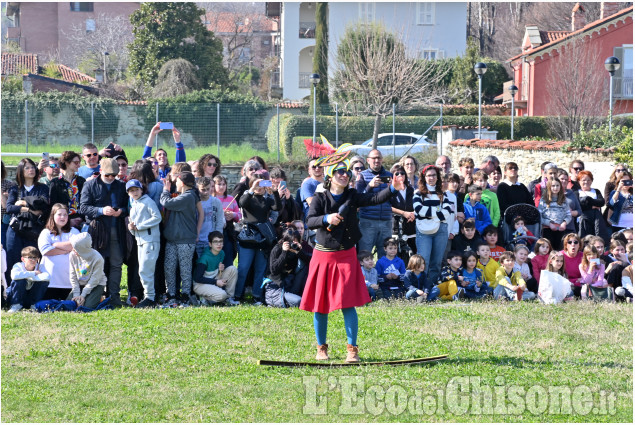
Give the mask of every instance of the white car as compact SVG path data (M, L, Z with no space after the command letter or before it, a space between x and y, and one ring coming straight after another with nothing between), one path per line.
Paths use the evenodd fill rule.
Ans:
M394 156L398 157L402 156L408 152L408 154L426 152L430 150L436 150L436 146L429 138L412 133L394 133L395 144L393 149L393 133L379 133L378 138L377 149L381 152L383 156ZM359 144L346 147L343 151L352 151L359 155L364 156L371 152L373 139L371 138Z

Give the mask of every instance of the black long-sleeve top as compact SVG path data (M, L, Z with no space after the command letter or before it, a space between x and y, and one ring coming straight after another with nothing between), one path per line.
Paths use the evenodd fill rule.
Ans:
M270 210L279 211L281 208L281 203L279 195L277 191L273 191L273 198L261 195L251 194L249 191L245 191L238 201L239 206L243 209L243 218L244 222L253 223L265 223L268 219Z
M283 279L295 270L300 260L307 264L310 262L311 258L305 251L301 250L297 253L289 251L284 251L282 248L282 243L278 243L273 248L269 258L270 272L269 278L277 285L282 286Z
M355 189L347 188L337 202L329 191L315 194L310 206L307 221L308 227L317 231L316 238L317 243L316 248L322 251L331 251L346 250L352 248L361 239L361 233L358 225L357 208L380 204L389 200L397 191L392 192L392 185L378 193L358 193ZM330 232L327 230L328 224L324 219L325 215L336 213L344 202L349 202L348 213L344 216L344 220Z

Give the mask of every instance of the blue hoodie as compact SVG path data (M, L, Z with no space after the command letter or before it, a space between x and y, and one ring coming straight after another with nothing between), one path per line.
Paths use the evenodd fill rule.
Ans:
M491 218L487 208L478 201L473 207L469 200L464 203L464 209L465 219L471 218L475 218L475 226L479 233L483 234L484 229L488 226L492 224Z

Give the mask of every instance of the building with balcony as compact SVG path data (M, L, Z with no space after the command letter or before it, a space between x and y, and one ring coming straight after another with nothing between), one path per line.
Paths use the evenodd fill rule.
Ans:
M507 88L513 83L520 89L514 99L514 105L517 115L535 116L558 115L557 104L554 100L555 93L548 90L548 86L557 85L557 81L566 79L562 71L558 69L558 61L554 60L568 43L577 42L575 55L579 57L598 56L596 63L583 64L603 78L604 86L599 103L606 102L597 109L608 111L609 75L604 66L604 60L613 55L621 61L621 68L614 74L613 83L614 114L633 113L633 6L620 10L619 3L609 2L602 2L601 19L586 24L584 7L578 3L574 7L572 11L571 31L554 31L542 30L535 26L527 26L522 42L522 53L508 60L514 70L514 79L504 84L503 104L510 104L512 100Z
M348 26L361 22L380 22L389 30L398 35L412 53L422 58L432 59L462 55L466 47L466 33L467 3L463 2L394 2L330 2L328 6L329 54L336 50L337 43ZM312 72L313 57L315 46L315 2L280 2L266 4L267 16L280 19L280 82L284 99L300 100L310 95L311 84L309 78Z
M76 48L75 43L68 38L72 28L79 25L85 27L87 32L95 31L96 19L100 14L129 17L132 13L140 7L140 2L6 2L7 41L18 43L23 52L39 55L41 63L45 63L54 58L67 58L66 52Z

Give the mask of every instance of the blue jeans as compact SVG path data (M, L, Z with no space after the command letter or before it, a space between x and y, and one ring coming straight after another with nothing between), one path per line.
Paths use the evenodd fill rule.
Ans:
M431 289L428 293L426 300L427 302L431 302L436 301L440 293L440 291L438 287L433 285ZM409 290L406 294L406 299L415 299L419 297L419 296L416 291L417 290Z
M225 253L223 264L227 267L232 266L236 257L237 252L236 251L235 243L227 234L228 230L225 228L224 235L224 241L223 250Z
M7 291L7 298L9 301L9 305L19 304L28 309L34 304L42 300L45 293L48 287L49 283L48 281L33 282L32 286L28 291L26 288L28 283L26 279L21 279L16 281L12 281Z
M377 247L377 252L378 258L385 256L384 241L387 238L392 237L392 219L386 220L375 220L360 218L359 221L359 226L362 236L358 243L358 252L365 250L372 252L374 247Z
M262 290L261 286L264 278L264 274L267 262L266 258L263 251L259 249L252 249L244 248L239 245L238 248L238 277L235 292L235 297L240 299L243 295L244 289L246 285L246 278L250 268L254 263L254 277L252 293L255 299L260 299L262 294Z
M437 282L442 267L442 263L449 235L447 223L441 223L438 231L434 234L427 235L420 233L417 229L416 238L417 253L423 257L428 271L428 280L434 284Z

